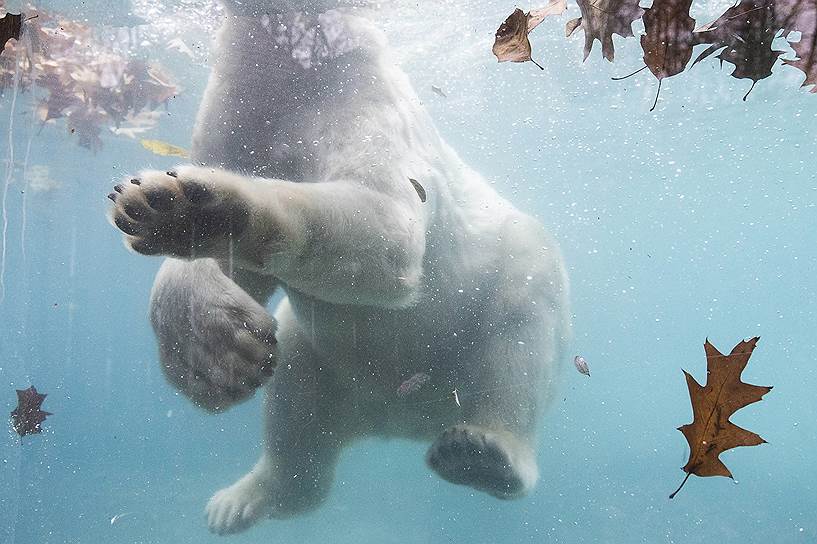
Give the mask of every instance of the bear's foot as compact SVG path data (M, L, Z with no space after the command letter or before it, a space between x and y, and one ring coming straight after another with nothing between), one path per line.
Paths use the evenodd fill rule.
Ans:
M497 431L473 425L457 425L446 430L432 445L427 454L427 464L444 479L455 484L466 485L488 493L500 499L512 499L525 495L535 484L538 474L532 451L519 440L508 432Z
M167 255L185 258L226 256L229 250L229 239L240 236L246 229L249 221L249 207L234 179L227 179L216 171L202 167L186 166L174 171L143 171L136 177L116 185L108 197L116 204L110 215L113 222L126 236L126 244L139 253L147 255Z
M271 479L267 469L257 467L234 484L215 493L210 499L206 507L206 513L209 530L216 534L223 535L239 533L249 528L262 518L269 518L271 514Z

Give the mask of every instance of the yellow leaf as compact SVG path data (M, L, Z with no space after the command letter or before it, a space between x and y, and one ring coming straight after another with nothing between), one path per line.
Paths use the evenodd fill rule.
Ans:
M143 147L155 154L165 156L173 156L185 158L189 157L187 150L160 140L153 140L143 139L139 141Z

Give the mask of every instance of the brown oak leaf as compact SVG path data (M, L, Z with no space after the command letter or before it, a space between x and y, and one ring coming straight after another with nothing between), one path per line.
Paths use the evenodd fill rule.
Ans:
M817 0L778 0L776 4L777 12L782 28L800 32L800 41L790 43L798 58L794 60L784 60L784 64L793 66L804 72L806 77L801 86L816 85L810 89L812 93L817 93Z
M695 38L693 34L696 22L688 15L692 0L656 0L651 8L647 8L643 16L645 28L645 34L641 36L641 43L644 54L644 60L649 69L659 80L676 75L684 70L687 63L691 58Z
M541 70L543 67L531 59L532 49L527 35L548 16L562 14L567 8L566 0L552 0L546 7L534 10L527 13L518 8L502 23L496 32L495 39L492 51L499 61L523 62L528 61L534 62Z
M669 496L673 498L683 486L691 474L699 476L723 476L732 477L731 473L718 457L722 452L738 446L750 446L766 443L759 435L741 428L729 421L729 417L739 409L760 400L772 387L751 385L741 381L740 377L760 337L755 337L748 341L742 341L735 346L729 355L722 355L707 339L704 345L707 361L707 383L703 387L688 373L684 371L689 391L693 412L693 422L679 428L689 443L690 453L688 462L682 468L687 474L678 489Z
M644 11L638 4L638 0L577 0L582 16L567 23L565 32L568 37L578 28L582 28L585 33L584 60L587 60L596 39L601 43L603 57L612 62L614 58L614 50L612 35L617 34L623 37L633 37L632 23L643 15Z
M651 8L646 9L642 18L645 26L645 34L641 36L641 44L643 51L645 64L660 82L654 105L651 110L655 108L663 79L678 74L684 70L692 55L695 38L693 34L695 26L695 20L688 15L693 0L655 0Z
M780 27L779 18L776 13L775 0L744 0L730 8L716 20L694 31L697 43L705 43L712 44L695 59L693 65L710 56L716 51L721 50L717 57L734 65L732 77L750 79L754 82L743 98L745 101L757 81L771 75L773 66L777 59L784 52L772 50L772 43Z
M6 13L4 17L0 18L0 54L4 50L6 43L9 39L19 40L22 26L22 14L18 14Z

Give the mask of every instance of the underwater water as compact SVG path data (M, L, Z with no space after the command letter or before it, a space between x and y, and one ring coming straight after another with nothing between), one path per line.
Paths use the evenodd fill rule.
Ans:
M495 29L514 8L512 1L475 0L383 5L383 26L402 65L445 139L515 205L540 219L559 241L569 271L573 330L554 399L541 422L538 485L529 497L507 502L441 480L423 463L427 445L403 440L366 440L343 452L330 498L318 511L294 519L266 521L239 536L210 535L202 511L211 493L240 477L257 458L261 441L260 395L217 416L196 408L164 380L147 314L149 291L160 260L125 251L119 232L108 224L106 195L117 180L143 168L169 169L184 159L157 155L138 143L143 137L185 147L206 80L208 36L192 29L209 4L167 1L144 28L111 34L115 39L148 42L139 52L163 63L181 87L151 130L132 138L104 129L97 152L79 146L61 118L44 125L33 115L38 95L6 85L0 104L0 153L3 158L3 298L0 304L0 407L11 413L17 402L14 390L34 386L48 395L42 409L52 412L41 433L20 437L9 428L0 443L0 542L20 544L197 544L221 542L442 543L566 542L571 543L815 542L816 536L817 366L817 314L817 96L799 88L803 73L780 64L742 100L750 82L733 78L713 58L664 81L656 109L650 111L658 82L646 71L623 81L611 81L643 65L638 40L615 37L616 63L604 62L597 47L583 64L581 37L564 38L564 22L579 13L572 1L567 15L544 21L530 37L540 65L497 63L491 52ZM667 497L682 481L689 448L678 427L693 420L683 369L706 381L705 338L726 354L739 340L761 337L742 380L775 387L762 401L736 412L731 421L761 435L769 444L730 450L720 456L735 478L692 476L674 500ZM113 8L107 3L60 0L36 5L90 25ZM699 23L715 19L730 2L706 2L692 6ZM579 374L570 362L576 354L586 358L592 376ZM168 37L181 37L195 56L167 47ZM8 1L9 11L26 9Z

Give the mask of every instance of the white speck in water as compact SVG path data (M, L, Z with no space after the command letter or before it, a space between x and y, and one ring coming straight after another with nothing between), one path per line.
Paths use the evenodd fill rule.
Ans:
M126 513L121 513L114 516L110 519L110 524L113 525L117 523L122 520L122 519L131 515L133 515L129 512L124 512Z

